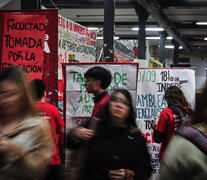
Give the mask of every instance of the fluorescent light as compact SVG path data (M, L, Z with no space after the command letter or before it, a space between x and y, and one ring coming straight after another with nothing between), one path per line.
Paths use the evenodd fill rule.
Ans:
M149 31L164 31L164 29L162 28L156 27L154 28L147 28L144 30ZM134 28L133 28L130 30L137 31L140 29L136 27Z
M93 30L98 30L100 28L96 27L89 27L86 29Z
M172 49L175 47L172 45L166 45L165 48Z
M147 40L159 40L161 38L159 36L156 36L152 37L146 37Z
M205 37L204 40L207 40L207 37Z
M168 35L167 40L172 40L174 38L170 36L169 37Z
M159 40L161 38L158 36L154 36L150 37L146 37L147 40ZM172 40L173 38L169 36L168 35L167 40Z
M162 28L146 28L146 31L164 31L164 29Z
M103 36L97 36L96 39L99 40L103 40Z
M103 40L103 36L97 36L96 39L99 40ZM121 37L115 36L114 39L117 40Z
M140 29L138 28L133 28L130 30L134 31L138 31Z
M175 47L172 45L166 45L165 48L172 49ZM183 49L183 47L181 46L179 46L179 49Z
M196 22L196 25L207 25L207 22Z

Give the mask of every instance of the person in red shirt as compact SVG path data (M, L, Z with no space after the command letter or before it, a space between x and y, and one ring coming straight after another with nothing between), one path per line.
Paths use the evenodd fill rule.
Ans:
M170 86L165 92L164 96L166 101L168 105L168 107L163 110L160 114L159 118L154 130L153 137L154 141L157 143L161 143L161 146L159 155L159 159L160 163L162 161L162 157L165 149L172 137L175 133L181 124L182 123L181 114L185 115L189 115L193 112L192 111L190 104L185 97L183 92L179 87L175 86Z
M95 66L87 70L84 76L86 79L85 86L88 93L93 93L94 97L94 108L92 113L92 117L98 117L106 104L109 101L110 97L110 96L106 90L110 84L112 79L112 76L110 71L102 67L98 66Z
M60 113L57 108L57 107L47 102L46 101L46 87L44 81L43 81L39 79L35 79L30 82L30 87L33 92L33 98L36 102L36 104L35 104L40 113L44 118L44 119L49 120L53 130L52 139L53 137L55 142L54 154L49 164L49 171L47 177L44 179L49 180L57 180L58 178L60 167L61 160L59 154L59 149L58 144L59 136L62 134L64 134L65 124Z
M84 76L86 79L85 86L88 93L93 93L94 97L94 107L91 118L92 117L98 117L100 116L102 111L106 105L110 98L110 96L106 90L109 85L110 85L112 78L111 72L108 70L102 67L98 66L95 66L87 70ZM90 129L82 127L77 127L72 130L76 129L75 130L75 131L81 139L87 140L91 138L94 134L94 131Z

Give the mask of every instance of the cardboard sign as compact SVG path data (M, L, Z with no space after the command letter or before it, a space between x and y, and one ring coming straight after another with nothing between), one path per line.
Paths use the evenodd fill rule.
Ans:
M28 73L28 78L30 79L37 78L42 79L43 67L44 44L45 38L45 28L46 16L42 15L30 15L18 14L4 13L4 23L3 42L2 57L2 61L1 68L4 68L8 66L16 66L23 70L24 72Z

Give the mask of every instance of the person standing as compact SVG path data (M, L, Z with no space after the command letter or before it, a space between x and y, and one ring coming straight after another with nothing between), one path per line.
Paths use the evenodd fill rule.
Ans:
M85 86L88 93L92 93L94 96L94 108L91 117L99 117L102 111L109 100L110 98L110 96L106 90L107 88L110 84L112 80L112 76L110 71L102 67L98 66L91 67L93 68L88 69L84 75L84 76L86 79ZM93 131L87 128L84 128L83 126L81 127L76 127L75 130L80 137L81 135L81 138L87 139L94 135ZM81 122L84 123L86 122ZM71 131L73 130L72 128Z
M182 123L182 119L180 114L183 114L184 116L189 115L193 112L192 111L190 104L185 97L183 92L179 87L175 86L170 86L165 92L165 93L164 97L168 105L168 107L163 110L160 114L159 118L154 130L153 137L154 141L157 143L162 143L161 146L159 156L159 161L162 161L162 157L165 149L173 136Z
M59 135L63 135L64 134L65 124L60 113L57 108L53 105L47 102L46 101L46 87L44 81L43 81L39 79L35 79L30 82L30 87L33 92L33 98L36 102L36 104L35 104L37 108L40 112L42 116L50 122L53 130L53 134L52 135L54 138L55 143L54 154L49 164L49 172L45 180L58 180L59 173L60 169L60 165L61 161L59 153L59 149L58 145Z
M102 180L114 180L118 179L123 180L127 179L128 180L149 180L152 170L150 158L149 154L147 150L146 141L137 128L135 120L135 114L133 109L131 97L129 92L125 89L116 89L113 93L103 110L99 118L95 131L92 131L92 135L84 136L77 130L83 127L76 128L71 131L68 137L68 144L69 148L74 149L87 145L87 154L85 160L85 168L82 172L82 177L79 179ZM84 128L88 128L87 123Z
M184 126L180 128L169 144L163 157L163 160L161 164L160 171L160 176L159 180L172 180L176 179L183 180L207 180L207 102L206 104L207 96L207 86L206 84L203 90L196 100L195 112L193 112L192 119L189 123Z
M98 117L100 113L108 101L110 97L110 96L106 90L110 84L112 80L112 76L110 71L102 67L98 66L95 66L87 70L84 76L86 79L85 86L88 93L92 93L94 96L94 108L92 113L92 117Z

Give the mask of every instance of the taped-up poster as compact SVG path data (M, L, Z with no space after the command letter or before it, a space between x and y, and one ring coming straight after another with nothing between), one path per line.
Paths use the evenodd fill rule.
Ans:
M191 103L192 107L194 107L195 93L195 74L194 70L190 69L177 69L179 68L173 69L166 69L168 68L160 69L151 69L145 68L143 69L139 69L138 74L138 83L136 107L136 115L137 119L136 119L138 127L141 129L143 135L146 139L148 144L148 150L151 156L152 163L153 169L153 174L151 179L156 180L159 174L159 158L160 144L155 143L153 139L153 129L155 125L155 121L159 118L160 113L163 109L167 107L167 104L164 97L165 90L170 86L174 85L179 87L183 90L184 94L189 102Z
M3 39L2 60L1 67L2 69L8 66L16 66L28 74L28 77L30 80L34 78L42 79L43 67L44 44L45 36L45 28L46 16L38 15L30 15L18 14L4 13L4 26Z
M65 82L64 107L64 112L66 119L66 129L70 129L80 124L81 119L90 118L92 113L94 105L93 100L93 94L87 92L84 84L86 80L84 77L84 73L90 68L94 66L101 66L111 71L112 77L112 81L107 90L110 94L114 89L119 88L124 88L128 90L131 94L135 104L136 95L137 77L138 63L72 63L68 64L63 64L63 69Z

